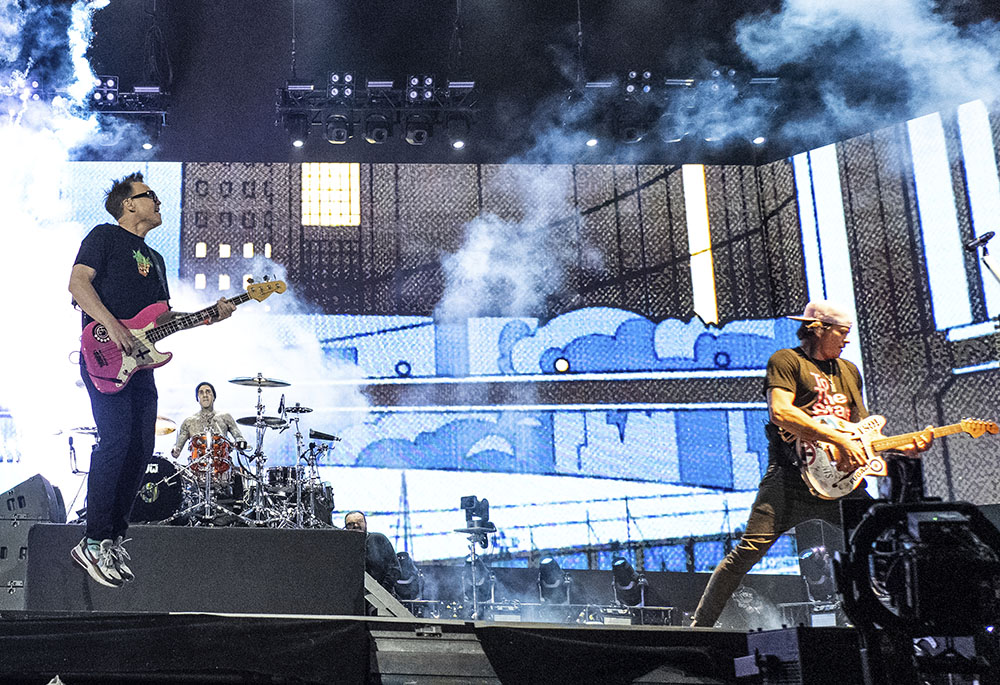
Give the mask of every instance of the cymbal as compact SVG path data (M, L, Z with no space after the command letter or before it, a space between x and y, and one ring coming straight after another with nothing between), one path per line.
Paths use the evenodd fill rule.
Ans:
M67 433L86 435L96 437L98 434L97 428L89 426L82 426L68 429L60 430L54 433L54 435L61 435Z
M341 441L340 437L318 431L310 429L309 434L309 438L313 440Z
M313 409L308 407L302 406L298 403L292 406L286 407L285 411L288 413L298 414L301 413L309 413L313 411Z
M287 424L279 417L265 416L260 418L267 428L282 428ZM248 417L243 417L236 420L237 424L248 426L255 426L259 417L253 416Z
M177 424L169 418L164 416L157 416L155 423L155 435L160 436L167 435L177 430Z
M475 527L454 529L454 532L457 532L469 534L494 533L498 531L494 525L490 527Z
M239 377L229 380L230 383L243 386L262 387L286 387L291 384L282 380L266 378L259 374L254 377Z

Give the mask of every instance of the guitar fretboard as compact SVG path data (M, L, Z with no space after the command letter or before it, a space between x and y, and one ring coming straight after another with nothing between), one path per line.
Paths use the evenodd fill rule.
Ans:
M203 324L208 320L218 317L218 303L204 309L179 316L160 326L155 326L147 335L147 339L153 342L159 341L173 333ZM227 302L237 306L251 299L250 295L246 292L232 298L228 298Z
M924 431L916 431L914 432L877 439L871 442L872 449L877 452L902 447L911 443L915 437L919 436ZM932 434L935 438L955 434L963 431L962 423L957 423L946 426L938 427L932 429Z

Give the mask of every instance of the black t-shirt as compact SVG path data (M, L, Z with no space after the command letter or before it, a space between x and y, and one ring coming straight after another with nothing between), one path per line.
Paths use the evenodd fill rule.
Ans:
M810 359L800 347L776 351L768 361L765 382L765 394L773 387L790 391L794 394L793 404L812 416L832 415L848 421L857 422L868 416L862 397L862 380L859 370L852 362L842 359L819 361ZM769 440L769 463L792 468L795 464L794 449L789 435L769 422L766 429Z
M102 224L92 229L82 242L74 264L82 264L94 269L96 273L92 283L100 299L116 319L129 319L151 304L169 299L165 265L162 256L141 238L118 225ZM87 325L92 319L84 312L82 324Z

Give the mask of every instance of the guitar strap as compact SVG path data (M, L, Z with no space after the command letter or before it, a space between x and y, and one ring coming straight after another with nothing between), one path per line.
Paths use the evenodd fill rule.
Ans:
M845 386L854 409L851 416L851 421L856 422L861 420L866 417L860 416L861 410L864 407L863 400L858 393L858 388L851 378L850 382L845 381L846 377L845 370L841 363L841 359L839 357L835 359L837 374L841 381Z

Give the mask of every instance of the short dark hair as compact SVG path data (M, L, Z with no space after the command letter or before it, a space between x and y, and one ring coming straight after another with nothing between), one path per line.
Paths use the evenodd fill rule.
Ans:
M829 328L833 325L817 321L803 321L796 332L797 337L800 341L804 341L806 338L813 337L818 330L824 330Z
M353 510L348 512L344 515L344 518L345 524L348 517L353 514L360 514L365 521L367 521L365 513L359 510Z
M213 399L217 399L217 394L215 388L210 382L204 381L196 384L195 395L196 399L198 399L198 394L202 386L208 386L211 390L213 395Z
M144 182L144 178L142 172L135 172L113 182L111 188L106 192L105 203L105 208L113 217L117 221L124 213L123 201L131 196L132 192L132 184L138 182Z

